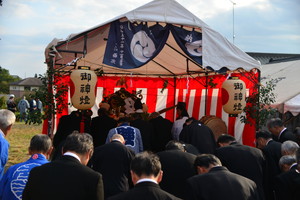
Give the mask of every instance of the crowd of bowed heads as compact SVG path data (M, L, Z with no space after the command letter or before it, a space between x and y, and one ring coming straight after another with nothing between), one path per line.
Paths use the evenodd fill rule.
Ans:
M42 199L47 200L104 200L157 200L181 199L190 200L219 200L300 200L300 159L299 140L300 130L290 131L285 127L281 119L277 118L270 119L267 124L268 131L256 131L256 147L247 146L239 143L229 134L223 134L217 137L213 133L210 128L193 118L189 117L184 105L178 104L176 108L178 118L173 123L164 118L157 112L151 113L146 120L143 113L138 109L129 116L121 117L117 120L110 116L106 107L99 108L97 117L91 118L91 111L84 112L85 116L84 130L82 124L83 112L74 111L70 114L61 117L55 134L53 138L43 134L38 134L32 137L28 149L30 157L27 161L5 168L8 157L9 143L5 138L11 130L15 121L15 113L5 109L0 110L0 200L38 200Z

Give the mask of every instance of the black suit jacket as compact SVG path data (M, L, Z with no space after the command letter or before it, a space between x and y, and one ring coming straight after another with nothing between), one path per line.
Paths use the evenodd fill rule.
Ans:
M101 145L105 144L106 140L109 130L116 127L117 125L117 121L112 118L106 115L102 116L99 116L92 118L91 125L91 132L90 132L93 138L94 146L95 148Z
M292 169L287 172L285 172L279 175L275 178L275 189L276 199L279 200L299 200L300 198L300 173L296 169Z
M264 199L264 185L265 179L264 181L265 175L265 159L263 155L262 151L256 148L236 143L234 143L228 146L221 147L216 150L216 156L221 160L222 164L226 167L232 172L246 177L252 180L257 184L258 190L260 194L261 199Z
M229 200L255 200L259 199L257 188L256 184L252 180L231 172L225 167L220 166L218 167L213 167L208 173L199 175L192 177L187 180L188 184L188 190L185 200L192 200L207 199L214 200L220 199Z
M268 143L262 150L265 156L266 160L267 168L270 172L272 176L279 175L277 174L281 173L279 166L279 161L282 155L281 154L281 143L273 140L270 140Z
M80 125L81 117L79 117L75 116L71 114L69 115L65 115L61 117L58 125L57 130L54 136L53 141L53 147L57 149L61 143L62 142L66 139L67 136L71 134L74 130L80 131Z
M144 151L149 150L151 150L151 139L153 135L153 128L151 123L147 121L141 119L137 119L133 121L129 124L132 126L139 129L141 134L143 145Z
M134 186L131 181L130 170L130 164L134 156L134 152L126 146L121 143L117 141L111 141L113 142L98 147L96 148L91 160L92 169L102 174L103 178L105 197L106 198L113 195L129 190L130 186Z
M217 147L214 135L210 128L203 124L198 121L193 121L190 125L183 127L179 137L182 142L188 143L193 145L198 149L199 153L207 153L214 154Z
M297 142L297 138L296 138L295 134L287 129L285 129L281 134L278 140L278 141L282 143L288 140L290 140L296 142Z
M180 198L178 198L160 189L159 185L152 182L143 182L135 185L135 187L127 192L122 193L109 198L107 199L110 200L180 200Z
M75 115L71 113L72 114L62 116L60 119L57 129L57 130L54 136L53 141L54 150L52 154L52 160L55 160L61 157L62 155L62 148L67 137L69 135L74 131L80 131L80 127L81 117Z
M77 159L71 156L63 156L57 160L43 165L38 167L33 168L30 173L26 186L23 193L23 199L26 200L71 200L103 200L104 198L103 184L102 179L102 175L86 166L82 165Z
M185 192L184 190L186 182L187 179L195 175L196 175L196 171L194 167L194 162L196 158L196 156L192 154L178 150L168 150L157 153L158 157L159 156L162 167L163 172L163 176L162 180L159 185L164 190L180 198L184 198Z
M167 119L166 119L161 116L158 117L153 119L152 118L149 122L152 124L153 128L153 134L151 138L151 149L153 152L157 152L162 151L165 149L165 145L171 140L172 136L171 137L172 122Z
M275 199L274 194L274 180L277 175L281 173L281 171L279 165L279 160L281 157L281 143L273 140L270 140L268 143L262 150L265 156L266 162L266 171L265 178L266 176L265 187L265 194L267 198L268 199L273 200L271 199Z

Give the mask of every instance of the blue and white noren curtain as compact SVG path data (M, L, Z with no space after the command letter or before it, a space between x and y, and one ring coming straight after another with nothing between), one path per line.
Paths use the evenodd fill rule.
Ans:
M103 63L112 66L120 68L127 69L137 68L145 64L158 55L161 50L165 44L169 34L170 26L168 25L164 27L158 24L148 27L147 24L140 24L138 25L128 22L113 21L111 24L107 43L104 56Z
M184 29L180 27L177 27L172 25L171 28L172 33L177 43L184 52L196 62L201 65L202 65L202 33L195 31L194 30L190 31Z

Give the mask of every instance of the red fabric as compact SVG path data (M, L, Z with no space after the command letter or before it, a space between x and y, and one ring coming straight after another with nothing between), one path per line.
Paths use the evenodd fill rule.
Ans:
M159 107L158 96L163 95L159 92L163 89L164 82L167 81L169 83L165 89L168 91L166 96L164 108L172 106L181 101L186 103L187 109L192 106L192 113L188 113L195 118L199 120L199 114L205 114L199 112L206 107L206 115L211 115L212 107L214 107L217 112L212 114L222 118L222 96L221 88L223 83L226 79L227 75L216 75L212 76L213 83L217 85L213 87L208 86L207 97L201 95L205 91L206 77L189 78L189 84L187 84L187 78L168 78L160 79L162 78L138 77L131 77L129 76L125 77L126 83L128 87L127 91L131 92L140 88L147 88L147 94L144 98L149 109L148 112L151 113L155 111L159 111ZM103 96L107 96L115 92L115 88L119 88L122 86L116 86L117 82L122 77L116 76L102 76L98 78L97 87L103 87ZM232 76L237 76L245 82L246 86L249 90L250 94L252 94L255 83L257 83L258 74L248 73L243 74L232 74ZM255 137L255 126L251 126L246 124L244 128L242 137L243 139L243 143L250 146L253 146ZM228 133L234 135L235 124L239 119L235 117L228 117ZM175 119L174 113L175 113L173 108L165 113L166 118L172 121ZM213 90L218 90L217 102L213 102ZM62 115L68 114L68 109L64 109L63 113L57 114L57 122ZM191 97L191 90L195 90L193 100L190 103ZM69 82L69 77L67 75L62 82ZM43 132L47 130L47 123L44 123ZM68 98L66 95L65 100L67 104ZM201 103L203 103L206 98L206 105ZM175 79L177 83L173 83ZM177 93L177 97L175 98L176 93ZM176 91L174 87L174 86L176 86Z

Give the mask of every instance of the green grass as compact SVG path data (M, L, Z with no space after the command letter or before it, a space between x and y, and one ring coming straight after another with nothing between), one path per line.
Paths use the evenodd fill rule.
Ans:
M26 161L29 158L28 149L30 142L31 139L34 135L43 133L42 132L42 124L38 125L27 125L23 122L17 122L13 125L12 129L6 137L10 144L9 154L9 158L6 167L8 167L15 164Z

